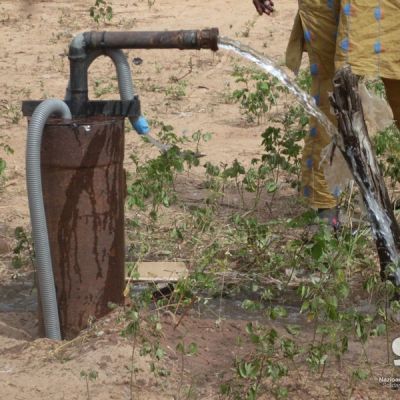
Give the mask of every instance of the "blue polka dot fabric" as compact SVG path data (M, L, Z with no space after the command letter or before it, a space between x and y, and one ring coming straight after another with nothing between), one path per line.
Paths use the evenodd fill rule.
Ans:
M332 47L325 44L333 41L335 44L334 55L336 69L345 64L350 64L355 74L374 78L378 77L400 80L400 0L299 0L299 11L289 44L287 54L288 66L296 71L300 65L301 57L293 53L301 51L309 45L313 46L328 57ZM311 74L316 75L323 66L315 65L310 67ZM296 45L296 41L305 41L305 46Z

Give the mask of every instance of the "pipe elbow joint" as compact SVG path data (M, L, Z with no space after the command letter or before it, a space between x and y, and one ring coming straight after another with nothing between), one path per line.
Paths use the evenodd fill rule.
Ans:
M85 37L86 33L81 33L77 35L76 35L71 42L69 48L69 59L75 60L82 59L86 59L87 55L87 49L86 51L87 42Z

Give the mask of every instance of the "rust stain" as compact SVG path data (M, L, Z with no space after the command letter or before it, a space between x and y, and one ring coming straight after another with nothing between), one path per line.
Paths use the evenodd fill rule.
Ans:
M49 124L44 131L42 154L42 176L45 205L59 306L61 327L64 337L72 337L85 327L89 316L101 317L109 311L107 306L108 302L121 303L123 298L122 294L124 282L124 174L123 170L124 138L123 120L114 118L109 120L85 122L86 128L75 122L75 126L71 125Z

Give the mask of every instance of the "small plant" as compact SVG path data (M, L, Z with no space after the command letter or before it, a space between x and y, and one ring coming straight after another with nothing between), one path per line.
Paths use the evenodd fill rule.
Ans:
M193 141L196 145L195 153L199 155L199 151L200 143L203 142L205 143L212 139L212 133L210 132L206 132L204 133L200 130L198 130L192 134L192 139Z
M99 24L101 20L104 24L107 20L109 22L112 20L113 16L113 10L111 1L105 0L95 0L95 2L93 6L89 9L90 16L93 20L95 23Z
M60 15L58 19L58 24L63 28L69 33L78 30L79 30L80 23L79 25L79 19L77 19L75 14L72 12L70 7L62 7Z
M307 93L311 93L312 78L311 74L309 70L310 69L301 69L296 79L296 83L298 84L301 89Z
M4 181L4 174L6 167L6 161L2 158L0 156L0 183L3 183Z
M147 0L148 8L150 9L155 5L156 1L157 0Z
M279 338L277 331L257 324L248 323L246 327L246 331L251 341L257 350L255 354L236 361L236 373L237 379L224 383L221 387L221 394L226 398L237 400L241 399L254 400L258 398L260 394L264 394L268 391L277 399L287 398L288 394L287 388L280 385L280 380L284 377L288 375L288 368L285 363L279 360L278 354L291 361L298 353L298 349L292 339L288 338ZM271 384L266 384L267 379Z
M163 359L165 352L160 346L159 341L162 328L158 315L151 307L153 304L153 297L154 287L150 287L140 293L134 293L130 291L129 282L123 295L131 299L131 306L126 309L123 316L123 320L126 324L120 334L131 341L131 349L130 364L125 366L129 373L130 381L130 400L134 400L134 388L137 375L140 371L136 361L137 354L142 357L148 356L151 360L149 364L150 370L155 376L162 377L168 376L169 372L163 368L158 366L159 361ZM130 277L137 276L137 264L131 266L129 273Z
M98 79L94 81L94 94L96 98L98 98L106 94L112 93L116 93L117 89L115 85L111 82L107 83L102 80Z
M231 97L237 102L239 102L248 122L253 122L256 120L259 124L267 112L277 103L280 93L286 90L278 84L278 80L262 72L245 67L235 66L233 73L236 83L242 84L242 88L234 90Z
M386 97L385 88L383 81L379 78L371 80L366 80L365 82L367 89L371 91L377 95L384 98Z
M245 23L245 27L241 34L244 37L249 37L251 29L253 28L256 22L256 20L250 20Z
M61 40L68 39L69 39L73 36L72 35L69 31L63 31L55 33L53 32L49 41L50 41L51 44L54 44ZM54 57L53 55L53 59L54 61Z
M1 157L0 158L0 188L4 182L5 178L5 172L7 164L5 160ZM0 143L0 149L4 149L3 150L5 154L9 155L14 153L14 151L9 145L4 143Z
M188 66L188 70L182 75L180 76L176 76L174 75L170 76L169 81L172 83L176 83L182 80L192 73L193 71L193 62L192 57L190 57L187 66ZM156 70L160 69L157 66Z
M170 145L169 150L143 164L136 155L131 155L131 159L136 167L135 178L128 188L128 205L131 207L136 206L143 210L147 208L149 202L151 206L150 218L156 219L159 206L168 207L177 200L174 189L174 185L176 174L182 172L187 168L199 165L199 160L195 152L189 151L183 151L177 146L190 140L184 137L178 137L174 132L172 126L161 124L161 129L159 133L160 140L164 143ZM208 137L209 136L198 131L195 135L198 147L199 139Z
M13 249L14 256L13 256L11 261L13 268L18 269L30 263L33 268L34 264L35 255L31 236L27 233L23 227L17 227L14 232L14 236L17 242Z
M186 95L187 82L184 80L180 80L175 83L172 84L163 90L167 98L173 100L182 100Z
M389 187L394 191L400 179L400 132L395 125L393 125L382 131L377 133L377 135L373 137L373 142L376 154L378 157L379 163L384 177L389 179Z
M94 370L86 370L88 371L82 370L80 373L80 377L85 380L86 386L86 392L87 400L91 400L92 398L90 394L90 391L89 382L94 382L98 377L98 372Z
M282 124L282 128L278 127L268 127L262 135L265 152L262 159L273 172L275 177L275 182L278 183L279 173L282 170L288 172L292 177L289 176L289 180L292 186L298 188L299 184L301 169L301 159L302 143L307 133L309 119L302 106L290 106L285 110L283 118L277 119L274 121Z
M0 116L5 117L6 120L10 123L14 124L18 124L19 122L22 117L22 113L21 109L20 104L11 102L6 100L1 100L0 103Z
M298 291L302 300L301 313L307 315L308 320L314 322L314 340L309 345L306 359L311 369L319 372L322 376L325 370L327 360L332 357L339 361L348 350L349 339L352 337L359 341L363 349L363 354L366 354L365 345L374 328L380 324L373 316L361 313L349 305L349 298L351 291L349 280L355 266L355 260L364 256L367 243L364 232L354 236L347 232L335 239L323 224L320 230L311 243L305 245L305 253L311 276L309 282L300 285ZM377 328L376 333L381 334L381 329Z
M181 394L183 385L184 373L184 365L185 357L189 357L197 355L198 351L198 347L196 343L192 342L187 346L185 346L184 341L182 341L178 343L176 347L176 351L180 354L180 380L178 388L177 393L176 399L179 400L181 399ZM189 390L190 392L190 387Z
M265 150L261 158L255 158L251 160L251 166L247 168L236 159L232 164L220 166L207 162L204 166L206 170L207 186L214 195L214 200L223 199L225 188L232 181L240 197L243 209L246 202L246 193L254 193L252 209L257 209L262 193L266 192L272 195L270 200L266 205L271 210L273 200L280 183L280 176L282 171L286 172L285 177L292 187L299 188L301 165L301 153L303 140L307 133L308 117L301 106L288 106L281 118L273 121L282 126L269 126L262 135L262 144Z

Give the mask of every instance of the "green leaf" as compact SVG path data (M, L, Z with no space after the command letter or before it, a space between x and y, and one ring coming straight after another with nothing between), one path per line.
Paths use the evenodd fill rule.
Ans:
M220 385L220 390L221 394L225 395L229 395L231 392L231 387L229 383L224 383Z
M296 228L299 227L303 227L313 223L317 215L317 214L315 210L309 210L304 213L288 221L289 228L290 227Z
M256 377L258 372L259 367L258 367L257 363L254 363L241 361L238 365L238 369L237 369L240 376L241 377L247 379Z
M269 182L268 184L267 182L265 186L268 193L274 193L276 192L278 188L278 184L275 182Z
M252 300L248 299L246 299L242 302L241 306L243 309L251 311L255 311L261 309L261 304Z
M187 354L192 356L197 354L198 352L198 347L196 343L192 342L193 343L190 343L188 347Z
M181 342L179 342L176 346L176 351L177 351L183 354L185 353L185 348L183 343Z
M98 376L98 372L94 370L90 370L92 371L89 371L89 376L88 374L89 380L93 381L96 380Z
M364 380L368 378L369 374L369 372L365 370L360 369L356 369L352 374L354 378L355 378L359 380Z
M246 324L246 333L248 334L252 334L254 333L253 324L254 323L250 322Z
M295 325L289 324L290 325L286 325L285 328L289 334L294 335L292 336L297 336L300 332L301 327L299 325Z
M1 176L4 172L6 168L6 164L7 165L5 160L1 158L0 159L0 174Z
M378 324L371 332L370 335L373 336L381 336L385 334L386 332L386 325L384 323L380 323L382 324Z
M282 306L276 306L269 310L269 317L274 320L278 318L284 318L288 316L288 313L286 309Z
M279 387L274 391L277 399L284 399L288 397L288 389L285 387Z
M323 254L325 246L323 242L322 241L319 241L315 242L311 249L311 255L314 260L319 260Z
M247 400L256 400L257 398L257 387L258 386L254 385L253 386L249 388L247 395Z

